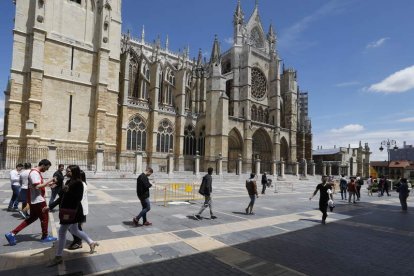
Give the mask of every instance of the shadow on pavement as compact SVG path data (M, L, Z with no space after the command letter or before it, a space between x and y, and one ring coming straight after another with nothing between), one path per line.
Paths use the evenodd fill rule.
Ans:
M330 221L325 225L308 225L301 229L280 233L270 225L265 228L275 231L266 237L261 237L260 229L250 229L249 241L209 251L183 256L178 251L173 254L167 250L156 252L151 255L142 251L141 255L129 252L124 258L131 258L136 265L122 266L119 258L115 258L116 253L97 255L84 258L80 255L65 254L64 268L46 268L44 263L34 266L30 264L30 258L26 260L16 260L14 254L6 255L4 262L17 262L17 269L0 271L0 275L56 275L60 272L68 273L77 273L81 270L85 274L103 272L99 275L209 275L342 275L414 275L412 240L414 233L414 209L410 207L407 213L398 212L399 206L380 205L365 203L356 205L337 205L335 214L352 216L349 219ZM210 237L216 240L223 240L224 234ZM45 255L50 258L54 252L47 248ZM289 223L299 223L295 221L283 223L284 228L289 229ZM144 257L151 257L151 263L144 263ZM298 220L316 222L320 221L306 218ZM240 236L239 232L231 233ZM386 260L381 257L386 255Z

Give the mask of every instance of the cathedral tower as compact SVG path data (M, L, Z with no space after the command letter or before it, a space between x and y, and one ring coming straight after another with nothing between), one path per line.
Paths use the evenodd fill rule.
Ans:
M121 30L121 0L15 0L16 10L13 47L13 55L9 89L6 93L5 136L7 144L26 145L47 145L52 142L61 147L67 147L94 148L99 144L114 148L116 141L117 101L119 86L118 80Z

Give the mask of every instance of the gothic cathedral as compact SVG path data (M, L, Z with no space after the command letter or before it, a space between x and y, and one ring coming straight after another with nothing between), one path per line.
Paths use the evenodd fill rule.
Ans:
M262 25L257 3L250 18L246 22L239 0L233 16L233 46L222 53L218 37L214 38L209 62L204 60L200 51L197 58L190 58L188 49L178 53L171 51L167 40L163 46L159 40L149 44L145 39L145 31L139 40L121 32L121 0L16 0L16 13L13 46L13 56L10 80L6 92L4 136L6 145L20 147L40 147L52 144L56 147L88 152L93 156L95 151L103 151L105 167L120 169L140 151L143 155L143 166L151 166L157 171L166 170L167 159L172 157L175 171L194 171L194 158L199 155L201 171L206 171L209 166L215 167L218 159L222 160L223 170L231 173L256 171L255 163L260 162L260 171L271 173L277 164L284 162L287 170L299 161L312 159L312 143L311 124L308 115L308 93L300 91L297 82L297 73L293 68L285 69L277 52L277 36L271 24L266 32Z

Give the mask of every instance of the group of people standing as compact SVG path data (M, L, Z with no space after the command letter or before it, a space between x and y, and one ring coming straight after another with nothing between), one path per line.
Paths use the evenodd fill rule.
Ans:
M361 197L361 188L364 184L364 180L360 177L351 177L348 182L344 175L341 175L341 178L339 184L341 196L341 199L346 201L347 199L347 192L348 194L348 202L351 203L356 203L356 201L360 201Z
M11 174L11 178L13 194L9 206L8 211L18 210L17 204L15 205L17 189L17 179L16 172L19 176L20 194L20 198L25 197L26 201L20 200L28 205L29 213L24 208L20 211L24 218L24 221L11 231L5 234L5 236L10 246L14 246L17 242L16 237L17 234L38 219L40 220L42 233L41 242L52 242L58 240L55 257L52 261L50 265L56 265L62 263L62 256L66 241L66 234L68 230L74 237L74 241L70 244L69 249L75 249L82 248L81 240L85 240L89 244L91 254L95 252L95 248L100 245L91 239L82 229L82 224L86 222L86 216L88 213L87 186L85 173L76 165L67 166L65 176L63 175L64 165L59 165L58 169L50 180L45 181L42 174L50 169L51 163L48 159L42 159L35 168L31 169L27 162L24 167L29 167L24 171L17 165L15 173L14 169ZM59 235L59 239L48 234L49 211L54 210L52 209L59 205L59 218L60 222ZM48 206L45 198L47 186L51 189L51 197ZM27 190L26 195L21 192ZM63 185L65 177L66 176L67 180Z

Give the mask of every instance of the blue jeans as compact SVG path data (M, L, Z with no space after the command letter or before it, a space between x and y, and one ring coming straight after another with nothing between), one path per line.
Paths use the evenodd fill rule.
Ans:
M143 222L144 224L147 220L146 214L150 211L151 207L150 206L150 202L149 198L145 198L147 199L140 199L142 207L142 209L141 211L136 218L139 221L141 217L143 218Z
M10 201L9 204L8 208L11 209L11 208L18 209L19 197L19 195L21 187L20 185L11 185L11 188L13 193Z

